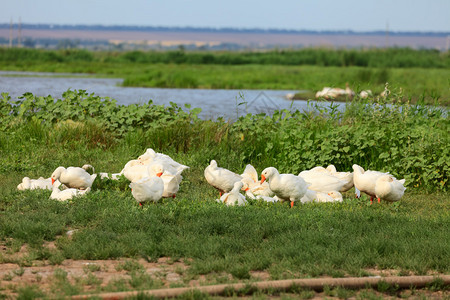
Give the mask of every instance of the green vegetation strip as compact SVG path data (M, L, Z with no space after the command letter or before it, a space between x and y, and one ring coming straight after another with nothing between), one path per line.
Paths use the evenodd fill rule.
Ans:
M387 81L395 89L403 89L402 102L413 102L424 101L428 104L436 104L448 106L450 102L450 91L447 86L450 75L450 59L449 52L440 53L434 50L400 49L344 50L308 49L296 51L242 52L190 52L178 51L158 52L154 51L144 52L139 51L127 52L91 52L84 50L70 50L0 49L0 69L7 70L76 73L84 73L97 76L124 78L124 86L176 88L239 89L278 89L308 91L303 99L310 99L314 97L315 92L327 86L344 88L347 82L356 93L370 88L375 96L382 92Z

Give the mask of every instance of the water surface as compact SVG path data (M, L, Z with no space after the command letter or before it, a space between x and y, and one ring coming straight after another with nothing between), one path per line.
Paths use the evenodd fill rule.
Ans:
M87 78L79 76L85 74L64 74L21 72L0 71L0 92L8 92L12 98L16 99L25 93L30 92L37 96L51 96L56 99L61 97L63 93L69 89L81 89L102 97L109 97L116 100L118 104L128 105L133 104L142 104L152 100L154 104L170 105L170 101L176 103L182 107L186 104L190 104L192 108L199 107L203 109L199 117L206 119L221 117L232 119L247 113L264 113L271 114L276 110L282 109L297 110L311 110L307 101L298 100L292 101L286 99L286 94L298 92L293 90L235 90L213 89L189 89L124 87L120 86L122 79ZM339 103L339 107L343 108L345 104Z

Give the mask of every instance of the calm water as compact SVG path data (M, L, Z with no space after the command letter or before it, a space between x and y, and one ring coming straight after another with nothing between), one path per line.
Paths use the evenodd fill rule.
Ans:
M286 94L298 92L291 90L228 90L184 89L143 88L125 87L119 86L123 79L83 78L73 74L61 74L72 77L48 77L56 74L48 73L16 72L0 71L0 92L8 92L14 100L25 93L30 92L38 96L45 96L50 95L54 98L60 98L63 92L69 89L81 89L102 97L108 97L117 100L118 104L142 104L152 100L154 104L170 105L171 101L183 107L186 104L190 104L192 108L199 107L203 109L199 116L204 119L223 117L227 119L232 119L247 113L265 113L270 114L279 109L300 110L310 110L307 101L296 100L292 101L286 99ZM242 101L247 103L238 106ZM345 104L340 104L342 109Z

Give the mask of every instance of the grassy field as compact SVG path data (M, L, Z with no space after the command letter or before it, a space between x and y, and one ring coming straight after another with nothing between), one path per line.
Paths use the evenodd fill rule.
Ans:
M60 297L89 292L114 291L182 286L268 279L393 275L449 274L450 261L450 239L447 231L450 226L450 198L448 194L449 154L448 116L438 109L417 105L399 105L395 99L387 105L374 105L370 102L355 102L342 113L331 107L312 113L279 111L272 116L258 115L242 117L235 122L198 120L196 108L186 113L175 105L166 107L149 104L142 106L116 106L114 102L78 91L68 91L60 98L27 96L14 106L5 94L0 102L0 233L0 262L4 268L15 266L2 276L0 295ZM390 172L398 178L406 178L407 192L400 202L369 205L367 197L355 199L352 190L344 195L344 202L297 205L291 210L287 203L270 204L254 201L243 207L226 207L215 202L218 192L206 183L202 172L211 159L217 159L219 165L240 173L249 162L259 171L268 166L276 166L281 172L294 173L319 165L335 164L338 170L349 171L354 162L366 168ZM127 161L141 155L149 146L191 167L186 171L177 197L140 208L132 196L127 181L96 181L91 194L66 202L49 200L50 191L16 191L22 177L48 177L57 166L80 166L89 162L100 172L119 172ZM328 290L321 296L348 297L418 296L414 289L405 293L392 287L382 287L377 291ZM94 264L85 264L80 273L69 273L66 265L71 261L89 260ZM100 275L111 270L122 274L121 279L110 281ZM312 298L316 293L298 289L291 297ZM438 284L433 287L442 296L448 295L447 287ZM21 276L30 276L30 286L20 286Z
M313 98L316 91L320 90L325 86L339 87L344 88L346 83L357 92L370 88L376 96L383 90L387 81L391 88L404 91L402 101L422 102L447 106L450 104L450 95L448 78L450 78L450 61L448 53L440 53L435 51L403 49L379 50L338 50L308 49L297 51L272 51L264 53L254 52L241 53L225 52L224 53L171 51L167 52L92 52L75 50L55 51L47 51L27 49L0 49L0 69L5 70L86 73L94 76L124 78L124 86L178 88L237 89L275 89L306 90L305 98Z

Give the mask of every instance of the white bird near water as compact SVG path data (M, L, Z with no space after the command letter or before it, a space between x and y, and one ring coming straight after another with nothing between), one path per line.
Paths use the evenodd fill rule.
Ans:
M204 173L205 178L207 182L218 190L219 190L220 194L231 191L233 188L235 183L241 181L243 177L229 170L224 168L218 167L216 160L211 160L210 165L205 168Z
M295 201L300 201L307 191L308 185L302 177L296 176L292 174L280 174L276 168L272 167L268 167L262 171L261 176L261 184L267 179L269 182L269 186L276 196L281 199L290 201L292 208Z
M236 206L234 205L242 206L246 204L247 202L245 198L240 192L244 184L240 181L236 181L238 182L235 182L231 191L224 194L218 199L216 200L217 202L226 204L228 206Z
M57 180L58 180L63 184L70 188L82 189L86 189L92 186L93 182L97 176L97 174L92 175L82 168L78 167L69 167L67 168L60 166L53 172L51 176L52 184Z

